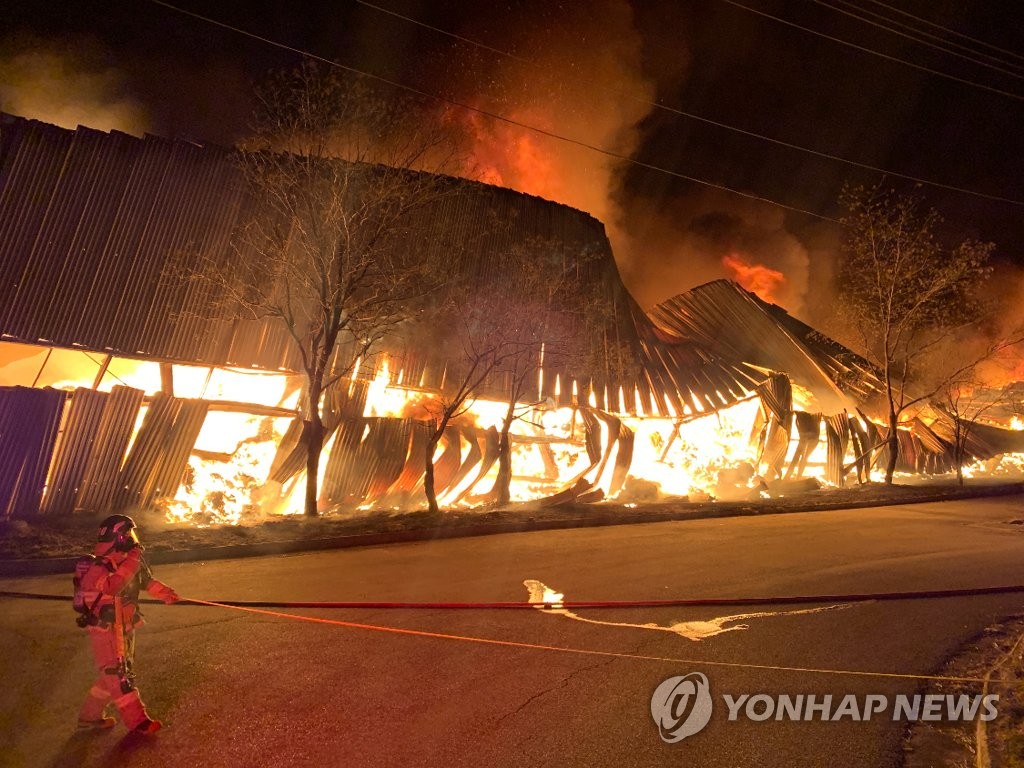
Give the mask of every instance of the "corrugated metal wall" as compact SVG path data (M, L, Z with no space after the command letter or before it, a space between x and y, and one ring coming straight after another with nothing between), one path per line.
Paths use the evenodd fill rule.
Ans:
M73 131L0 113L0 334L18 341L76 347L136 357L208 364L298 370L298 359L282 326L271 321L209 320L213 298L194 281L175 279L175 266L202 254L214 259L235 258L230 237L253 211L228 150L147 136L143 139L82 128ZM630 344L636 339L627 300L601 223L580 211L505 189L457 181L458 193L444 196L422 216L423 226L398 246L414 252L434 249L449 260L453 275L482 284L500 277L515 285L515 247L534 239L557 241L569 260L579 259L578 283L599 286L620 311L601 332ZM405 371L405 380L437 388L457 365L458 351L435 344L405 344L392 337L385 349ZM545 396L553 395L555 374L547 378ZM505 383L496 379L491 388L502 392ZM598 389L619 383L598 381Z
M29 517L38 511L55 446L66 397L66 393L60 390L19 387L2 387L0 391L0 519Z
M266 321L209 321L211 298L193 282L174 281L172 265L204 254L213 259L232 259L231 234L252 212L229 152L223 148L79 128L75 131L0 114L0 333L17 340L184 362L296 370L299 364L290 341L279 325ZM826 380L805 352L749 295L722 281L656 308L657 329L624 290L601 222L577 210L506 189L459 181L456 194L445 195L421 215L422 225L396 247L447 257L458 284L503 285L515 300L517 262L531 242L557 246L575 281L562 290L585 285L613 309L601 326L588 329L604 348L606 360L585 373L548 366L538 396L570 404L572 379L578 379L584 405L592 388L599 408L616 411L629 411L690 413L711 411L745 397L764 376L744 364L769 358L775 369L809 374L819 388ZM404 381L435 389L458 378L461 346L411 341L430 337L430 328L386 341L392 371L404 370ZM508 390L507 374L497 374L485 385L483 394L499 397ZM612 355L624 351L636 363L626 375ZM666 335L685 337L686 344L666 343Z
M282 330L253 324L220 323L200 320L210 299L191 286L161 277L170 261L190 253L225 253L242 209L242 190L226 150L148 136L144 139L82 128L72 131L0 114L0 334L29 344L42 342L158 359L277 368L288 364Z
M121 467L144 396L143 391L117 385L109 394L79 387L70 397L50 468L47 492L41 510L48 514L65 514L78 510L101 511L110 508L121 486Z

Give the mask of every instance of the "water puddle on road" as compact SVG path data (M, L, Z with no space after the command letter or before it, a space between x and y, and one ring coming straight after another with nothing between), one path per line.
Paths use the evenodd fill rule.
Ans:
M653 623L639 624L598 620L583 617L563 607L565 596L537 580L528 579L523 582L529 594L529 602L545 612L564 616L574 620L592 624L671 632L692 641L698 641L727 632L746 630L750 628L749 624L740 622L756 619L799 615L816 614L849 608L852 604L837 604L814 608L783 611L765 611L739 614L685 622L679 622L666 626Z

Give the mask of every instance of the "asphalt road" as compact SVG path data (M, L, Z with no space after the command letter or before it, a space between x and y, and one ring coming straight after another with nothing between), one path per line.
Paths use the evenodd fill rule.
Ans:
M531 610L305 610L304 615L524 644L507 646L310 623L200 606L151 606L138 638L139 686L152 713L168 726L150 739L125 734L121 726L102 734L75 733L76 710L90 683L88 651L68 603L0 599L0 766L528 766L899 766L905 723L878 716L867 722L730 721L721 694L909 695L924 689L921 679L846 675L850 671L920 675L936 672L947 657L995 621L1024 609L1024 594L814 606L578 610L578 618ZM854 593L975 587L1024 582L1024 526L1008 523L1024 517L1024 496L986 500L520 534L160 567L157 576L186 596L208 599L364 601L514 601L527 599L524 579L538 580L575 601ZM709 678L715 706L709 726L679 743L664 744L650 715L651 694L666 677L700 671ZM0 589L67 593L70 577L0 579ZM577 654L534 648L530 644L596 651L611 655ZM837 672L801 672L777 667L827 669Z

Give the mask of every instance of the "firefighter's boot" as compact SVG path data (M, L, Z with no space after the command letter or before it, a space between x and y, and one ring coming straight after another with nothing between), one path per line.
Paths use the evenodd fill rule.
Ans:
M113 702L117 709L125 726L130 730L137 730L149 723L156 722L149 719L144 705L137 690L133 690L117 698ZM139 732L148 732L144 730Z
M82 729L107 729L113 727L116 723L115 718L104 716L111 699L110 695L105 688L100 685L94 685L90 690L87 698L81 707L78 718L78 727Z

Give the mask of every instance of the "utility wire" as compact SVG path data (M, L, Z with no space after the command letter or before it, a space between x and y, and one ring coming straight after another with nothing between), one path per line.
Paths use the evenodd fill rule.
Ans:
M903 22L894 17L869 9L849 0L837 0L840 4L852 9L895 25L914 33L937 41L942 44L985 58L1004 66L1024 70L1024 63L1019 63L966 44L956 42L941 34L933 34L911 23ZM960 35L956 31L942 27L937 28L949 35ZM935 25L925 19L918 19L919 23ZM1016 57L1024 62L1024 55ZM988 45L980 41L975 41L981 45ZM974 39L968 37L969 41ZM897 11L900 9L891 9ZM910 17L916 19L919 17Z
M830 35L740 3L735 0L720 0L725 3L746 11L848 47L940 77L953 81L1007 97L1019 101L1024 101L1024 95L1018 94L963 78L921 65L863 46Z
M509 58L534 67L540 67L537 63L529 59L519 56L508 51L485 44L478 41L426 23L412 17L406 16L390 9L362 0L355 0L356 3L381 13L421 27L460 41L481 49L486 50L504 57Z
M842 163L853 167L926 185L994 201L1020 206L1024 206L1024 200L994 195L883 168L764 135L663 104L638 97L626 91L612 89L614 93L651 108L660 110L739 134L820 158ZM426 23L364 0L354 0L360 5L451 38L524 64L536 69L543 69L542 65L534 61Z
M992 44L985 41L962 33L954 29L940 25L928 19L917 16L902 9L893 6L879 0L866 0L900 15L901 15L973 43L983 46L1001 53L1024 61L1024 55L1018 53Z
M905 32L895 27L872 20L851 10L846 10L823 0L811 0L817 4L838 13L858 20L869 25L947 54L993 70L1014 78L1024 79L1024 74L1010 70L963 53L950 49L947 42L940 37L919 31L911 27L891 20L883 15L862 9L854 5L838 0L844 5L850 6L861 12L881 19L886 22L907 28L911 32ZM937 43L927 41L924 37L928 37L941 42ZM956 47L963 48L975 54L972 49L957 45Z
M418 89L400 82L331 60L319 55L300 49L173 5L163 0L147 0L151 3L258 41L354 74L371 79L425 98L431 99L560 141L587 149L611 158L653 171L791 211L838 224L836 219L811 211L783 203L758 195L740 190L635 159L627 155L580 140L566 136L443 96ZM1023 205L1024 202L1008 201Z

